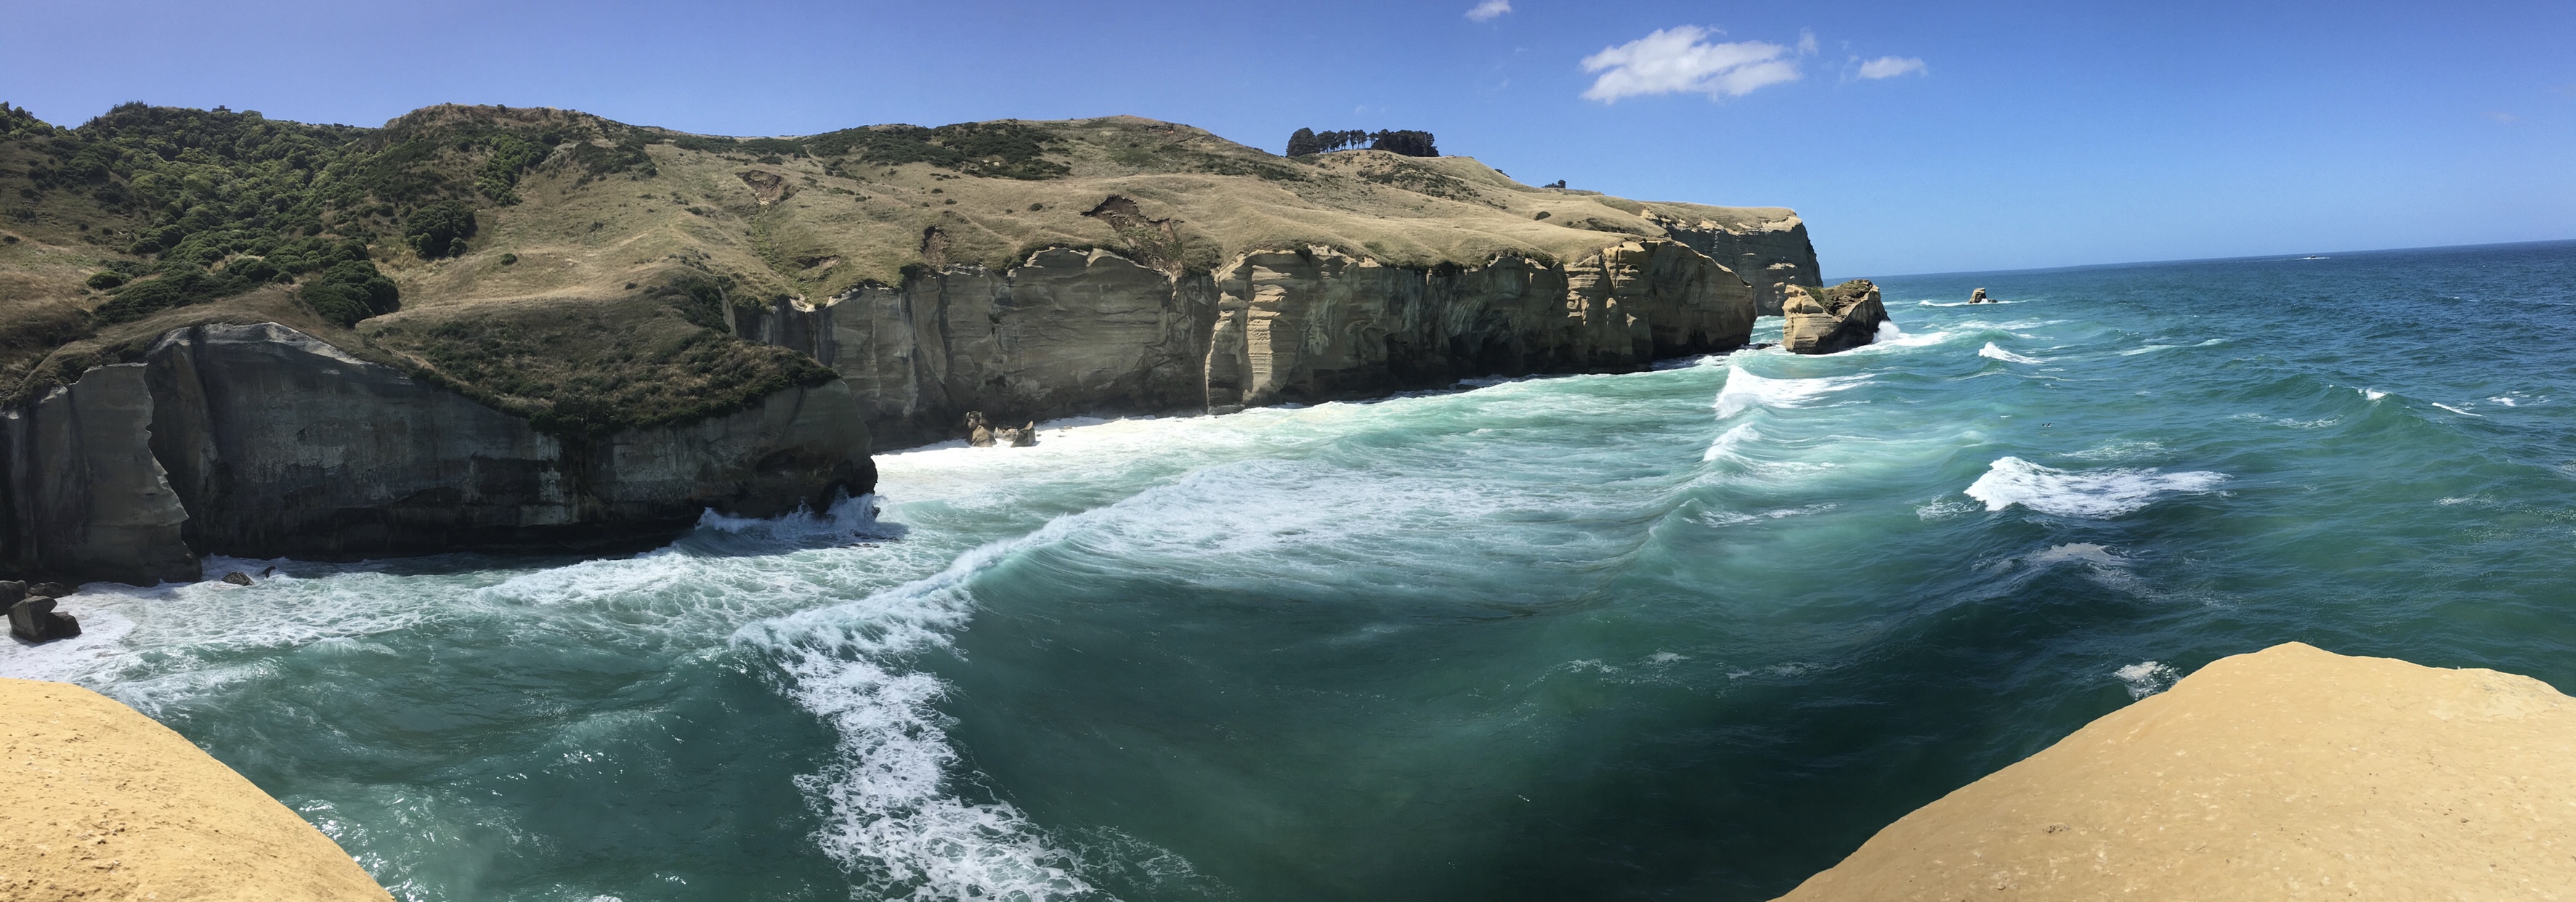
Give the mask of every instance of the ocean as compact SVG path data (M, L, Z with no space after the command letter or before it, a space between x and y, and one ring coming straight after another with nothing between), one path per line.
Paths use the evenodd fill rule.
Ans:
M2490 667L2576 688L2576 287L2576 241L1880 279L1895 326L1879 345L1817 358L1748 350L1629 374L1474 380L1449 391L1207 417L1053 423L1033 449L941 447L882 454L879 495L776 521L709 517L666 549L597 560L444 556L347 564L213 559L207 572L279 570L257 585L90 586L64 604L88 629L78 640L0 650L0 675L75 681L164 721L320 826L403 900L1768 899L1834 863L1885 824L2219 658L2288 641L2445 667ZM1965 306L1977 286L2005 302Z

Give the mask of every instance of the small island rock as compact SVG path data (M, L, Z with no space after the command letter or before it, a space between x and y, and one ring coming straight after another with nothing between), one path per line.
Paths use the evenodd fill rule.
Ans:
M1852 280L1832 288L1814 289L1792 284L1785 287L1783 345L1789 352L1803 354L1826 354L1866 345L1874 341L1880 324L1890 321L1882 302L1879 288L1867 280Z

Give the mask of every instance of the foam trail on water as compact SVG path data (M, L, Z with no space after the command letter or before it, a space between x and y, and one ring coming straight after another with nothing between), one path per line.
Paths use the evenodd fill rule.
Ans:
M1976 353L1981 357L2014 363L2029 364L2042 364L2042 360L2021 355L2002 349L1996 343L1989 341Z
M2142 509L2161 494L2207 492L2225 481L2227 474L2205 471L2166 473L2149 469L2112 469L2069 471L2034 464L2017 457L2007 456L1994 461L1990 468L1963 493L1984 503L1989 511L2000 511L2015 504L2047 514L2104 519Z
M1850 388L1865 382L1868 377L1858 376L1792 379L1777 379L1759 376L1739 368L1731 370L1713 405L1720 420L1756 407L1777 408L1801 406L1828 393Z
M1008 802L972 802L949 792L949 774L959 763L934 706L947 689L934 675L904 667L917 654L944 647L972 615L971 577L1021 549L1061 540L1122 504L1057 518L1027 536L994 542L967 552L938 574L852 601L747 624L730 638L737 648L767 656L783 670L789 698L836 727L840 760L823 772L799 777L798 785L826 821L814 838L826 853L852 871L875 872L860 890L869 898L1050 900L1082 898L1094 890L1076 875L1073 858Z

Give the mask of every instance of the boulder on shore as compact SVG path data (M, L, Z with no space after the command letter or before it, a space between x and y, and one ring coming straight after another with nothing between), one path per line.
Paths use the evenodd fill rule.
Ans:
M12 779L0 782L0 848L13 852L0 875L0 898L33 900L106 899L275 900L279 902L391 902L391 897L329 837L179 734L116 701L67 683L0 678L0 706L12 714L0 722L0 755L11 763Z
M2165 691L2108 714L2045 749L1919 809L1882 830L1835 867L1811 877L1782 900L2123 899L2576 899L2576 860L2567 837L2576 836L2576 701L2537 679L2482 669L2442 670L2384 658L2348 657L2290 643L2213 662Z
M1803 354L1826 354L1870 344L1877 336L1879 325L1889 321L1882 302L1879 288L1867 280L1852 280L1830 288L1814 289L1792 284L1785 286L1783 345L1788 352Z

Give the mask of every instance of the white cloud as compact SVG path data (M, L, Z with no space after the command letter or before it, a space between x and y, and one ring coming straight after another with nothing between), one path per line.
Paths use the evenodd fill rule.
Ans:
M1802 56L1814 55L1819 52L1819 45L1811 29L1801 28L1800 37L1797 47L1798 54Z
M1782 58L1791 48L1759 41L1709 43L1704 40L1721 32L1690 25L1658 30L1641 39L1603 50L1581 61L1584 71L1602 73L1582 97L1607 102L1630 96L1685 92L1708 93L1712 98L1739 96L1769 85L1796 80L1801 76L1795 62Z
M1881 79L1910 74L1924 74L1927 70L1926 64L1920 58L1888 56L1862 62L1856 77L1863 79Z
M1467 11L1464 16L1474 22L1486 22L1513 11L1509 0L1484 0Z

